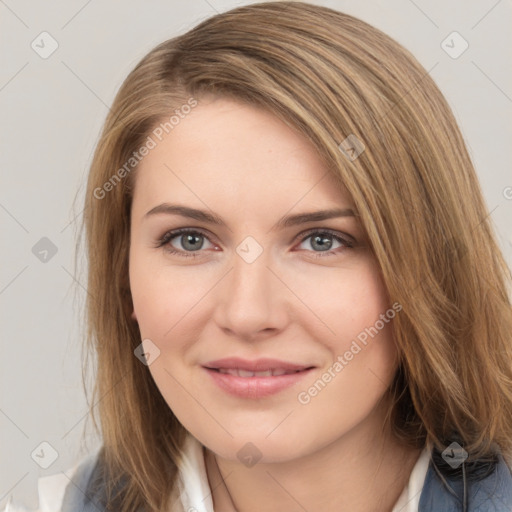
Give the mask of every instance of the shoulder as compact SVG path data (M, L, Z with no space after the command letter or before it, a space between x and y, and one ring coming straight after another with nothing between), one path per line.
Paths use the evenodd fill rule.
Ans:
M468 469L463 472L463 465L444 468L438 457L431 456L419 503L419 512L425 512L433 510L440 512L450 512L458 510L465 510L469 512L510 512L512 508L512 476L510 462L498 453L494 464L486 464L481 467L474 466L472 470Z
M39 509L30 511L16 502L9 501L6 506L1 512L103 512L107 511L106 502L106 485L109 480L104 467L101 448L98 448L95 452L83 458L71 469L52 475L39 478L38 485ZM176 484L173 489L171 497L172 510L182 512L191 508L184 505L194 501L196 512L213 512L213 507L209 493L209 488L204 466L202 447L199 442L189 435L184 443ZM206 495L206 505L204 502Z
M82 458L79 462L69 469L56 474L40 477L37 482L38 497L39 505L37 509L30 510L13 500L12 495L9 499L5 507L1 512L69 512L88 511L88 508L82 508L85 504L85 494L87 490L91 476L98 464L100 448L96 451ZM97 512L98 508L94 507L90 510Z

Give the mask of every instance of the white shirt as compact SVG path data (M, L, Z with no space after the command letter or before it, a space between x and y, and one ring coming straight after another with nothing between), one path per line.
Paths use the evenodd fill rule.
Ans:
M202 445L192 436L188 435L185 441L183 463L179 466L178 478L178 485L180 492L179 498L184 511L193 510L200 512L214 512L211 491L208 482ZM430 451L425 447L413 468L407 484L391 512L418 512L418 505L428 467L430 455ZM39 478L38 483L39 507L36 512L58 512L61 508L66 486L71 484L68 477L61 473ZM27 509L13 503L9 500L3 512L28 512ZM78 466L77 463L67 474L72 475ZM98 451L92 456L97 455Z

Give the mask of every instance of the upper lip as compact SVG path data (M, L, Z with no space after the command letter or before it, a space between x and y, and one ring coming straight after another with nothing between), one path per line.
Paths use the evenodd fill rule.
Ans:
M238 369L255 372L261 371L281 369L288 371L298 371L307 369L312 367L312 365L308 365L296 364L276 359L266 358L262 358L255 360L247 360L235 357L230 357L208 362L202 366L212 369Z

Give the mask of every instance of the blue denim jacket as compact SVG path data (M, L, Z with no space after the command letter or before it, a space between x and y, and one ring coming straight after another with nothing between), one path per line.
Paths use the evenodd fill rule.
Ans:
M512 477L510 469L500 453L497 463L490 474L479 480L451 478L443 476L431 457L420 498L418 512L512 512ZM103 512L107 510L104 505L104 492L100 477L98 481L99 467L98 456L87 459L79 466L65 492L61 512ZM99 485L92 485L95 480Z
M480 480L472 480L457 478L448 478L442 475L431 459L419 501L419 512L512 512L512 477L510 469L500 453L497 462L490 474Z

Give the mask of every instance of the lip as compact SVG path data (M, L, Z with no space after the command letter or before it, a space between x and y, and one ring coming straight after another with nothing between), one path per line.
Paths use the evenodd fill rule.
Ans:
M237 397L257 399L273 395L295 384L310 373L314 368L310 365L301 365L275 359L264 358L252 361L238 358L226 358L206 363L203 367L217 385L224 391ZM226 373L220 373L219 369L230 370L243 370L253 372L258 372L270 370L276 370L292 372L280 375L260 376L243 377Z
M260 371L265 371L269 369L282 369L286 371L295 371L304 370L311 367L313 365L306 365L296 364L276 359L266 358L262 358L255 360L248 360L236 357L230 357L209 362L203 365L204 367L212 369L218 369L222 368L227 369L238 369L255 372Z

